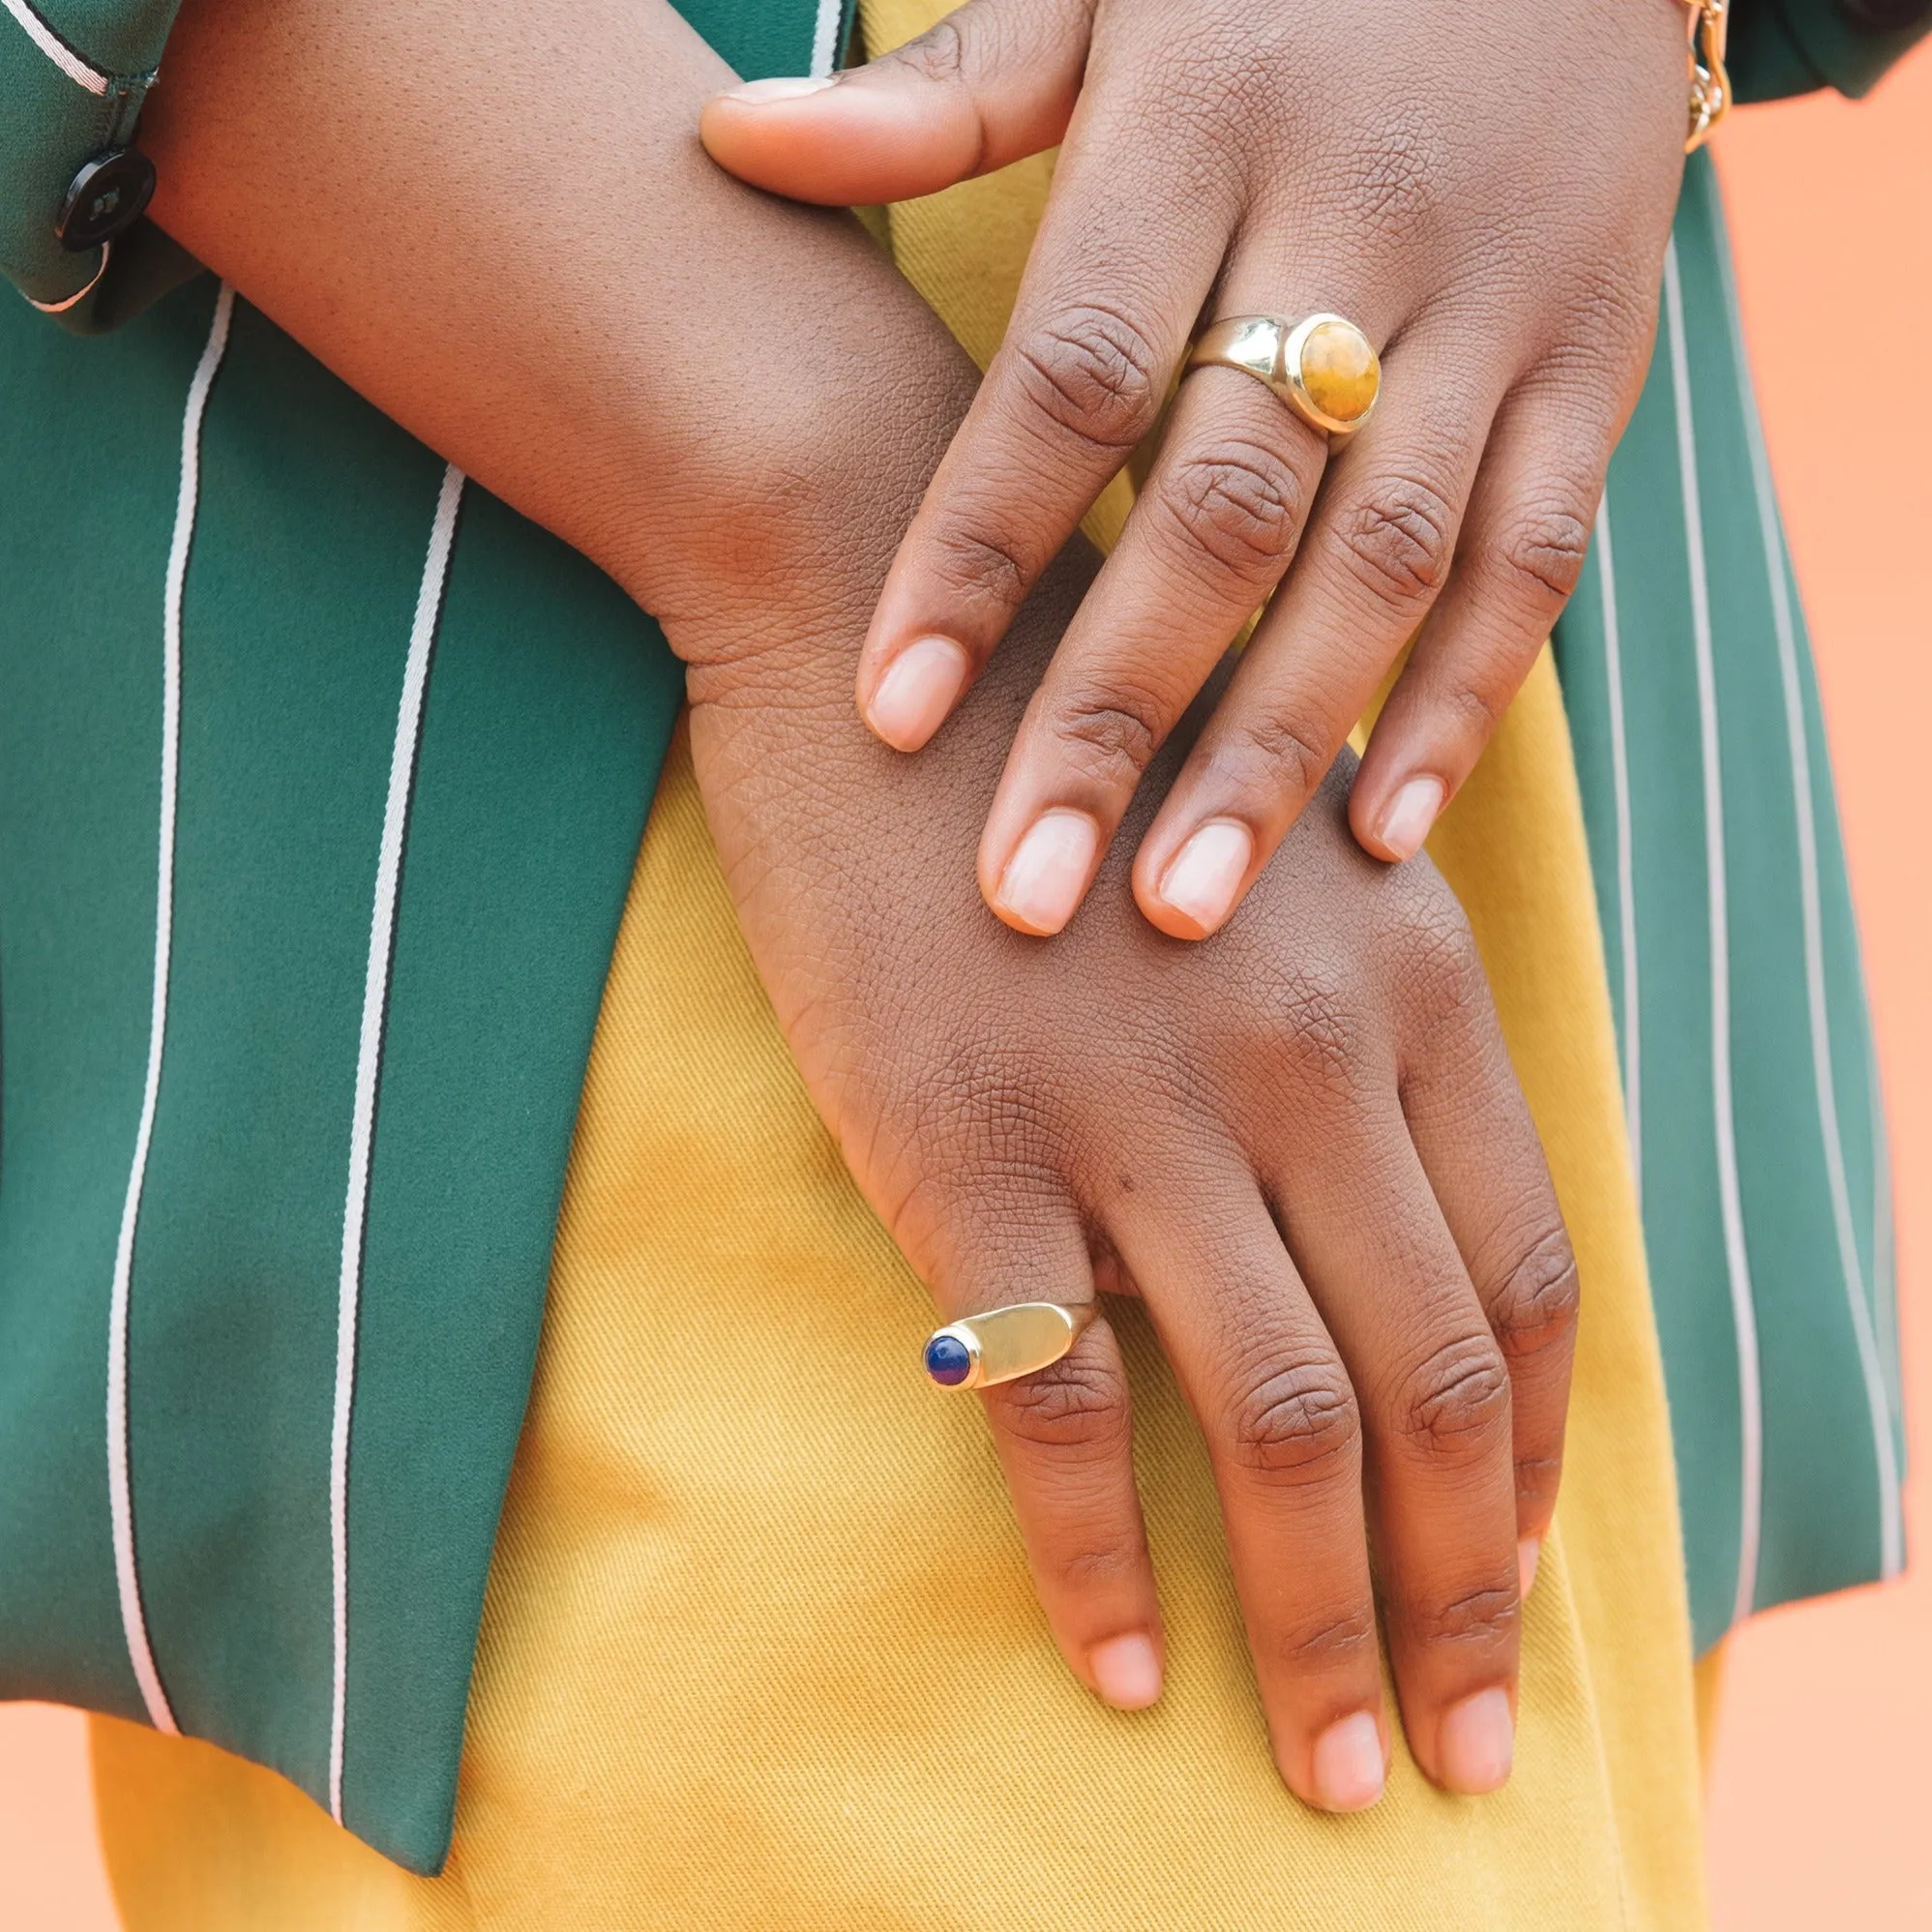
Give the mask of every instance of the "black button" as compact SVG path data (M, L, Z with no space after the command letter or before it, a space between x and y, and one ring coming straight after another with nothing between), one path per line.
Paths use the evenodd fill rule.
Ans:
M83 163L70 187L54 231L66 250L76 253L91 250L121 234L142 216L156 186L156 172L152 162L136 148L107 150Z

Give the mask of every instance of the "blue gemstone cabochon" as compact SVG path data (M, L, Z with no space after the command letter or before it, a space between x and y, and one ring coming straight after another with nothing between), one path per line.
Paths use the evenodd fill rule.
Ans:
M952 1387L963 1383L970 1374L971 1358L966 1347L957 1337L941 1334L932 1338L925 1349L924 1361L927 1372L934 1382L943 1386Z

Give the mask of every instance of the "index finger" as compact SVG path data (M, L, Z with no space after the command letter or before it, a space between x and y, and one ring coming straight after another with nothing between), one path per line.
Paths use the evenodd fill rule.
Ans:
M1233 229L1234 204L1204 206L1200 186L1125 150L1119 138L1083 138L1084 108L1063 156L1006 336L895 557L865 642L856 678L859 706L873 731L902 752L922 748L983 667L1037 580L1140 441L1152 430Z

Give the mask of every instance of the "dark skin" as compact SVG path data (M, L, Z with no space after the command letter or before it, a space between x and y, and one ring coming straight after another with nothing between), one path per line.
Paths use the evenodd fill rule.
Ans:
M1368 1553L1373 1532L1404 1725L1424 1770L1454 1790L1490 1790L1507 1775L1517 1664L1520 1552L1547 1529L1560 1468L1577 1291L1568 1243L1459 907L1426 861L1389 872L1348 837L1344 771L1303 817L1239 926L1210 947L1176 946L1135 911L1123 858L1103 873L1079 933L1044 948L987 917L970 861L1007 745L1098 564L1079 547L1044 575L947 737L914 767L879 743L851 711L853 667L899 539L975 393L971 366L848 219L776 203L727 179L697 145L698 105L730 76L668 7L648 1L190 0L147 125L161 223L365 395L500 495L589 554L659 618L688 669L694 758L730 891L786 1034L859 1183L948 1317L1023 1298L1086 1299L1096 1288L1142 1294L1209 1442L1276 1762L1296 1794L1336 1810L1375 1801L1388 1752ZM1160 1694L1161 1620L1129 1459L1130 1406L1116 1340L1103 1319L1058 1366L985 1398L1049 1620L1070 1666L1104 1697L1132 1708ZM747 378L750 346L783 345L783 381Z
M1184 379L1137 508L1018 730L977 853L982 891L1002 919L1036 934L1064 926L1149 767L1240 627L1273 596L1242 664L1149 820L1136 819L1133 889L1147 919L1176 937L1198 938L1232 916L1411 638L1420 637L1379 722L1351 795L1351 821L1366 851L1406 859L1476 761L1577 580L1611 454L1647 370L1687 124L1686 13L1678 0L1408 0L1399 9L1341 0L971 0L916 42L813 92L776 81L719 96L704 111L708 150L747 181L812 200L856 205L919 195L1063 141L1053 189L1006 342L903 542L871 623L856 680L861 710L885 741L917 751L991 655L1037 575L1154 423L1200 319L1335 311L1360 324L1382 358L1382 399L1370 424L1341 451L1248 375L1206 369ZM1050 868L1015 866L1029 830L1051 817Z

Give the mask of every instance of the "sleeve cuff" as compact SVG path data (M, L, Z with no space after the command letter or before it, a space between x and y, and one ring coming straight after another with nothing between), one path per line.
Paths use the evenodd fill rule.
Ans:
M1932 27L1932 0L1738 0L1733 19L1730 69L1739 103L1782 99L1828 86L1850 98L1859 98Z

